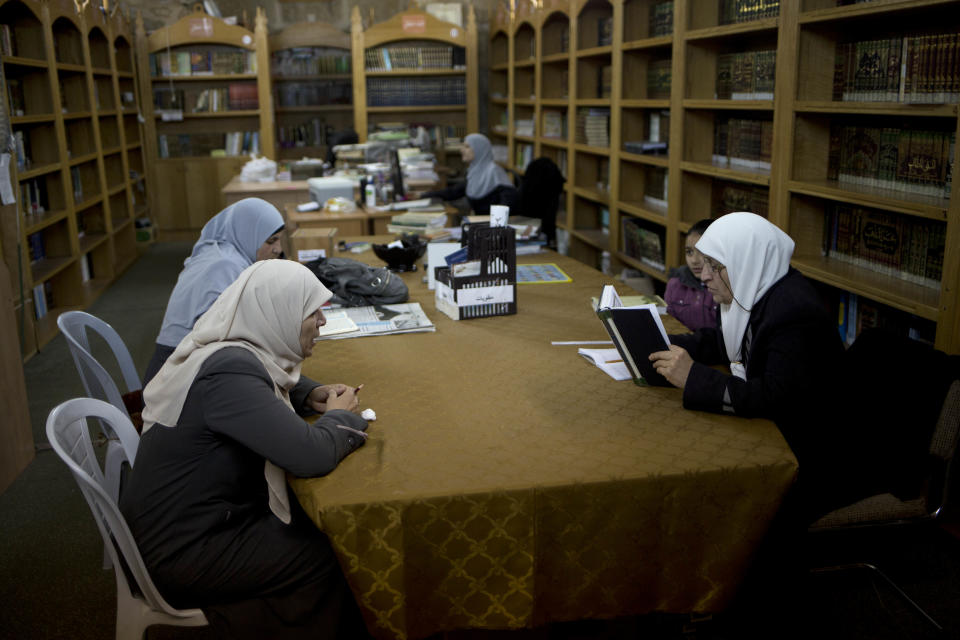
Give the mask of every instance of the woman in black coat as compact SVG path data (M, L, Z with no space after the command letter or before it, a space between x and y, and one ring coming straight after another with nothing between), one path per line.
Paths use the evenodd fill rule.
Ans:
M799 461L798 491L806 519L849 502L845 493L853 491L849 470L855 449L849 432L836 429L836 387L833 376L840 369L843 347L833 318L810 283L790 263L795 243L787 234L760 216L739 211L718 218L704 233L695 246L706 257L701 279L720 307L720 323L716 329L704 328L690 334L671 335L671 350L650 354L655 368L672 384L683 389L684 408L774 420ZM729 365L730 373L718 369L714 365Z

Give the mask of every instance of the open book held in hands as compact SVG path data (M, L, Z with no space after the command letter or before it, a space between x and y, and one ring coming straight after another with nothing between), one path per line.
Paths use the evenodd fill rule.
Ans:
M628 307L624 307L613 285L605 285L598 303L597 314L603 323L635 383L641 385L669 386L669 382L655 370L649 359L649 353L667 350L670 344L655 304L646 304Z

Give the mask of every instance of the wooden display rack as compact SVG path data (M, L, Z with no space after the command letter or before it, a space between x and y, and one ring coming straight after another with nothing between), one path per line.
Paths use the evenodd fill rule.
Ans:
M475 13L472 6L468 6L466 28L442 21L425 12L413 9L397 14L388 20L363 29L360 7L354 7L352 14L352 32L354 111L354 123L361 142L366 141L371 126L386 122L404 122L408 124L431 124L441 128L455 127L463 136L478 130L478 69ZM415 82L428 79L440 80L462 78L465 89L465 99L462 104L410 104L403 106L371 106L368 101L368 82L379 80L405 80ZM407 42L412 47L424 42L463 48L465 68L415 68L411 66L389 70L367 70L365 55L368 50L387 45L403 46ZM445 150L442 134L438 139L438 160L443 164Z
M838 43L879 39L912 25L908 34L940 33L957 24L958 0L888 0L838 7L834 0L781 1L778 15L739 16L741 22L725 20L717 0L674 0L671 29L655 31L662 0L544 0L536 11L527 3L501 3L490 25L490 137L494 144L507 146L508 168L522 174L524 158L549 157L565 170L567 193L557 224L568 231L570 255L599 269L605 252L611 255L613 273L626 265L665 283L671 268L683 264L683 244L688 227L699 219L719 215L717 192L736 194L792 235L797 243L793 264L809 277L822 283L828 298L848 292L935 326L935 346L952 353L960 352L960 198L940 199L845 184L827 178L831 125L857 121L861 125L960 134L956 104L905 104L893 102L843 102L832 99L833 69ZM927 287L822 255L824 232L830 210L838 204L872 208L901 217L904 225L920 219L938 222L946 239L940 288ZM721 125L732 120L749 120L766 128L770 169L739 166L714 159L714 141ZM772 95L727 95L717 83L718 73L733 55L757 51L776 52ZM659 236L664 258L662 266L633 257L625 249L624 220ZM609 147L577 140L577 113L589 109L609 109ZM627 151L622 142L649 139L652 123L659 118L661 139L669 135L669 152L661 155ZM557 111L568 128L564 137L545 135L544 115L555 125ZM533 119L534 136L517 134L517 122ZM953 185L960 181L960 157L953 153ZM609 43L597 41L605 24L611 24ZM657 84L668 73L669 87Z
M228 24L201 11L197 6L195 11L171 25L146 34L141 15L137 20L138 71L141 81L141 100L144 107L146 155L150 169L148 179L153 195L153 221L160 239L181 237L194 238L205 222L222 208L221 189L250 158L245 152L234 156L212 156L209 151L199 152L193 136L212 133L218 135L239 132L259 134L259 154L271 157L275 152L272 99L267 38L267 20L261 8L257 10L254 31ZM257 85L258 108L194 112L191 105L185 105L180 120L164 121L154 107L154 91L171 87L175 90L220 89L230 90L233 85ZM254 72L214 74L210 73L162 76L151 74L151 54L208 53L234 52L253 51L256 68ZM159 135L165 135L178 144L181 136L188 136L187 154L160 158ZM244 143L248 149L252 143L248 137Z
M64 311L87 307L136 257L134 218L147 214L144 169L132 51L132 29L127 19L115 9L107 14L87 2L12 0L0 3L0 23L10 26L14 50L2 57L7 88L17 93L22 113L11 114L12 131L23 138L29 161L19 168L15 156L10 177L18 203L2 208L3 255L10 271L23 357L27 357L57 334L56 318Z
M335 133L353 126L354 107L352 103L352 88L353 71L349 68L345 71L322 71L318 73L298 74L283 73L271 67L271 80L277 92L275 103L275 117L277 129L277 159L298 159L305 156L324 158L327 152L326 131L320 145L284 146L282 142L284 129L306 124L312 127L317 119L322 130L330 127ZM305 22L295 24L269 36L269 47L271 55L287 49L306 47L316 47L341 50L349 63L351 59L351 36L329 24L320 22ZM327 102L285 106L280 104L283 87L286 82L313 83L333 83L337 86L346 85L349 99L343 103L331 103Z

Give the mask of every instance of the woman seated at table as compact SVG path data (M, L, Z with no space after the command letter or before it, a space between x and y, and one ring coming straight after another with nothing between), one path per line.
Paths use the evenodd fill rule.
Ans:
M293 261L275 260L256 263L243 271L202 316L145 389L144 429L133 470L124 483L120 504L150 574L163 596L175 607L203 607L212 623L223 628L223 637L285 637L364 638L368 635L327 537L312 523L288 491L285 472L305 477L329 474L345 456L365 443L367 422L353 412L359 406L355 389L342 384L320 385L300 375L302 360L311 355L318 328L325 323L320 308L332 295L307 268ZM323 414L312 426L297 416L316 411Z
M241 271L256 261L278 257L281 253L280 234L284 226L283 217L272 204L258 198L246 198L229 206L210 219L204 226L190 256L186 261L168 302L155 350L144 375L144 386L150 381L183 338L193 327L195 321L205 312L224 289L234 281Z
M672 384L683 389L684 408L774 420L799 460L802 509L809 517L834 507L826 502L846 500L841 493L850 486L840 481L846 452L851 450L839 431L829 428L835 415L833 374L839 367L843 349L834 321L811 284L790 264L795 242L776 226L754 213L740 212L720 216L703 233L695 247L705 256L700 277L720 307L720 327L701 328L691 334L671 335L671 349L649 355L654 367ZM717 369L712 365L729 365L731 374Z
M423 193L423 197L437 197L443 200L455 200L466 196L473 213L477 215L489 215L491 205L503 205L511 207L511 212L517 214L516 207L519 202L519 194L505 170L494 161L491 143L483 134L475 133L466 136L461 152L462 160L468 165L466 181L442 190Z

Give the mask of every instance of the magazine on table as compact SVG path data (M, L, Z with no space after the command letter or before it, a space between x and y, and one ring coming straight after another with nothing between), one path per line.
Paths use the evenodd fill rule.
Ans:
M317 340L348 338L391 334L435 331L435 327L423 311L419 303L408 303L376 305L357 307L344 307L326 312L334 316L335 324L330 333L325 334L324 327L320 327L320 336ZM344 330L344 326L349 327L348 320L357 328Z

